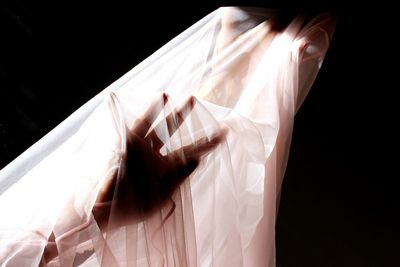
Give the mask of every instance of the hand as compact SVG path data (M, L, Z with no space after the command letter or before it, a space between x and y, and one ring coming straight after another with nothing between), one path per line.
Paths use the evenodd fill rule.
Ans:
M126 151L119 170L110 181L104 185L99 194L96 202L99 203L112 201L112 216L122 225L128 222L137 222L145 219L162 207L170 200L173 193L179 186L197 167L203 155L211 151L225 139L226 131L222 130L218 131L209 139L205 137L190 145L185 146L166 155L160 154L160 149L164 146L164 142L158 137L156 129L161 126L161 122L150 131L149 130L155 120L163 109L168 100L168 96L163 93L163 100L152 104L145 114L143 119L137 121L131 130L127 130ZM170 137L178 129L195 105L195 98L191 96L182 107L171 112L165 119ZM108 219L109 212L99 211L95 208L93 212L97 221L103 222Z

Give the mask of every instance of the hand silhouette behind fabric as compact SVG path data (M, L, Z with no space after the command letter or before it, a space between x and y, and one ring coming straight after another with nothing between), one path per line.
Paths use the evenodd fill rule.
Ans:
M202 157L215 148L225 139L227 129L222 129L214 133L210 138L204 137L191 144L163 155L160 151L165 144L156 133L164 127L168 128L168 136L172 136L180 127L195 106L195 97L190 97L182 107L171 112L163 121L152 127L159 114L163 111L170 97L164 93L162 99L153 103L145 113L142 119L137 120L131 129L126 128L125 152L121 157L121 163L119 167L109 179L105 181L97 197L92 213L101 231L104 232L122 226L143 221L162 208L171 200L174 192L197 167ZM54 241L55 236L52 234L49 238L49 242L45 249L42 261L47 262L53 259L58 254L56 245ZM112 95L115 101L117 96Z
M118 171L100 190L93 213L100 227L104 230L110 214L113 218L113 227L144 220L150 216L157 210L161 208L170 200L173 193L186 178L195 170L203 156L212 150L225 139L226 129L215 132L211 138L204 137L190 145L184 146L163 156L160 152L165 143L157 135L158 128L167 126L169 136L173 135L182 124L195 105L195 98L191 96L182 107L171 112L165 119L165 124L159 123L153 128L151 128L154 122L165 106L169 98L165 93L163 99L152 104L145 113L144 117L136 122L132 129L127 129L126 152L122 157L121 165ZM111 201L111 205L102 205Z

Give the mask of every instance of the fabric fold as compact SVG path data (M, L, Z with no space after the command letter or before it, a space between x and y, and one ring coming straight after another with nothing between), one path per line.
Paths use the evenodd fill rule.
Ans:
M295 114L304 100L319 70L332 38L335 20L327 15L321 15L305 24L302 18L296 17L283 31L276 31L273 26L274 12L268 10L229 7L216 10L185 31L92 99L0 172L0 211L5 215L0 222L0 266L255 266L275 266L275 223L282 181L287 162ZM130 170L127 161L140 155L128 155L129 133L143 118L148 107L164 101L164 105L151 123L148 133L153 132L160 145L160 157L174 155L184 162L192 160L190 153L183 147L212 139L216 132L226 129L227 133L223 142L202 157L195 170L157 209L148 214L142 211L148 207L141 197L133 196L131 210L121 211L121 197L130 189L124 178ZM148 190L149 183L160 184L164 180L133 182L138 196L151 199L163 198L162 192ZM193 96L195 102L180 124L171 114L185 103ZM42 256L51 234L55 236L56 255L46 262ZM105 184L113 185L112 197L108 202L98 203ZM139 214L135 218L128 214Z

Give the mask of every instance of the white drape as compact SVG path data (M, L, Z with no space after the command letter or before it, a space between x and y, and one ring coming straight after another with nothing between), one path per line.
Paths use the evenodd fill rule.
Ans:
M304 25L301 18L294 19L287 28L279 32L272 30L272 13L262 9L245 9L229 7L216 10L178 36L92 99L0 172L0 266L38 266L51 232L55 234L58 256L47 266L275 266L275 224L278 198L287 160L294 116L308 92L317 74L330 42L334 25L330 17L322 15ZM196 96L197 104L175 135L169 136L167 130L157 133L165 143L161 153L167 153L212 133L221 126L229 129L225 142L203 159L200 165L172 196L172 202L144 221L118 226L102 234L91 213L99 190L104 180L119 168L125 135L124 125L131 126L153 100L159 96L161 91L167 92L172 100L162 113L166 114L190 95ZM175 205L172 214L168 215L171 205ZM115 219L111 215L109 225Z

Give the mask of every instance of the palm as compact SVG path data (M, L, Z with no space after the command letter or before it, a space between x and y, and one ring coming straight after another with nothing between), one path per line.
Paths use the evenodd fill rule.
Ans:
M142 220L149 216L156 210L164 205L169 200L176 189L196 168L202 156L217 146L223 139L225 132L221 131L216 133L211 139L205 138L199 140L195 143L172 152L167 155L162 155L159 150L164 146L164 142L160 140L156 133L156 128L162 126L158 125L152 130L149 130L155 119L161 111L168 99L165 94L162 103L154 103L148 110L143 119L137 122L132 129L128 131L126 143L126 154L124 155L121 167L112 180L112 182L104 186L97 201L101 202L113 200L113 215L118 218L119 223ZM178 129L193 108L195 101L192 96L183 107L172 112L166 118L166 122L170 137Z

